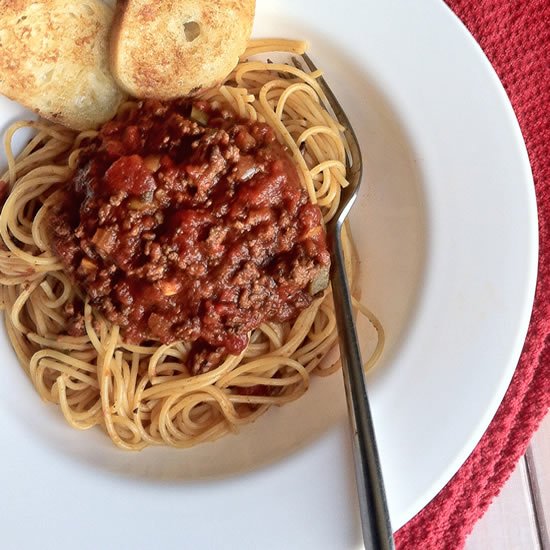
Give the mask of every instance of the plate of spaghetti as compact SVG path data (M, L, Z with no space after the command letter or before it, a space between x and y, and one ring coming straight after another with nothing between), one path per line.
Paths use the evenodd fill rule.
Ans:
M536 207L526 152L513 111L496 76L478 47L447 8L434 0L416 8L401 1L356 3L344 1L336 12L315 2L257 3L252 39L224 79L180 97L113 95L118 107L95 125L69 124L58 116L36 117L18 103L1 97L0 122L5 135L0 186L0 298L4 320L0 348L4 382L0 388L0 425L5 443L2 482L11 501L4 511L8 540L31 546L51 539L57 548L70 547L76 536L84 548L115 547L356 548L360 540L329 274L331 265L325 230L346 184L347 144L316 80L319 74L305 71L298 58L308 48L346 110L362 145L366 177L344 236L348 276L352 287L393 525L396 530L422 508L453 475L482 436L509 383L523 343L533 300L537 258ZM185 24L186 41L193 44L202 28L194 21ZM475 73L479 95L465 85L464 73ZM21 522L35 522L40 512L39 527L20 534ZM151 90L150 78L127 81ZM451 68L445 55L459 60ZM474 162L482 149L485 161Z
M293 401L306 391L311 373L327 375L339 364L320 365L337 337L328 282L330 263L323 224L333 216L345 178L345 149L338 124L323 107L314 77L291 65L243 60L225 85L189 100L124 102L116 116L97 131L76 132L41 121L14 124L7 132L7 141L23 126L37 133L17 157L10 153L5 181L10 189L0 222L3 239L3 296L8 334L20 361L43 400L58 403L68 424L83 430L99 424L119 448L138 451L149 445L190 446L215 439L253 421L271 406ZM245 59L258 50L302 52L306 44L275 41L252 42Z

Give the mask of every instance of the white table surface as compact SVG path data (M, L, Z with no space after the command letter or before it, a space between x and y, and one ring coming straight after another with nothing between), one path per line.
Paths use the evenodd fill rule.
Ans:
M550 550L550 415L548 415L532 441L530 446L500 494L493 502L484 516L476 525L466 544L466 550Z

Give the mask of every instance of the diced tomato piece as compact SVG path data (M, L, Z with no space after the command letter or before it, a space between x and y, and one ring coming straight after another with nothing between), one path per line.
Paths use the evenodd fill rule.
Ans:
M114 193L121 191L125 191L130 194L139 195L155 190L156 184L151 172L144 163L142 158L138 155L132 155L130 156L124 156L116 160L105 173L104 182L109 192Z

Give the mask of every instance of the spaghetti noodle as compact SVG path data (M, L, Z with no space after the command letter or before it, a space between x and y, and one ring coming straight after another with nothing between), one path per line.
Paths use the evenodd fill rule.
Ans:
M47 220L77 162L80 147L96 132L76 133L66 128L41 121L15 123L4 137L9 169L3 180L11 187L0 217L0 291L8 335L23 367L43 400L59 404L67 423L81 430L100 424L115 444L124 449L138 450L148 445L165 444L181 448L216 439L254 420L273 405L281 405L299 398L308 388L311 374L325 376L339 369L339 362L328 366L323 359L336 342L337 336L330 288L290 323L265 323L251 333L249 344L239 356L228 356L218 368L193 376L184 364L190 347L182 341L167 345L132 345L120 338L119 327L108 322L72 284L49 244ZM342 187L346 186L346 152L339 125L323 106L324 96L316 81L317 74L307 74L293 65L249 60L250 56L268 51L304 52L304 44L299 41L254 41L223 87L203 93L203 99L229 106L240 117L269 123L291 154L311 201L320 206L325 222L331 219L337 207ZM70 336L64 307L79 296L84 302L85 335ZM12 135L22 127L32 127L37 133L15 159L11 149ZM347 233L344 238L348 273L354 274L352 245ZM253 390L259 386L270 388L269 394L255 394ZM378 356L384 340L380 337L372 360Z

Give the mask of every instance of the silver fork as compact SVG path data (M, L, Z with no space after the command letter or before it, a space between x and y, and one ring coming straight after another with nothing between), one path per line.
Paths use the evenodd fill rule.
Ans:
M324 92L331 107L340 124L345 128L344 135L347 141L351 158L348 159L346 176L349 184L342 192L339 206L333 218L327 223L327 232L332 260L331 279L347 402L352 431L356 481L359 500L362 529L365 548L369 550L389 550L394 548L393 539L371 413L369 403L364 370L354 322L350 290L346 275L341 238L342 227L357 196L362 176L362 157L357 137L347 116L323 77L319 77L317 81ZM311 72L316 71L317 67L305 52L301 57Z

